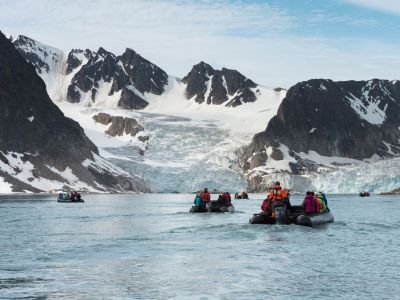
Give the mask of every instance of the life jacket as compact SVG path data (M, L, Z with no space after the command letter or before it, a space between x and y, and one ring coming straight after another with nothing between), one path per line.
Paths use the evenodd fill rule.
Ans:
M322 195L324 203L326 208L328 208L328 204L326 196L323 192L321 195Z
M311 195L307 195L304 200L302 205L305 212L308 213L316 213L320 211L321 207L318 200L317 200L315 196Z
M201 200L204 202L209 202L210 200L210 193L208 191L206 192L203 191L201 194Z
M280 201L286 198L287 198L287 194L285 190L280 186L275 186L271 191L269 195L271 200L274 201Z
M326 211L326 206L322 195L318 195L320 196L317 196L317 199L321 206L320 212L322 212Z

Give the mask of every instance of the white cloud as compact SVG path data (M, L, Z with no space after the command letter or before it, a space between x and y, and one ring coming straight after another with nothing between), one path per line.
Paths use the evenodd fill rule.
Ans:
M251 3L244 1L220 1L138 0L134 1L122 0L110 1L102 0L72 1L60 0L12 1L2 0L0 4L0 29L9 32L22 33L42 42L68 51L72 48L87 48L96 49L101 46L117 54L122 53L126 47L130 47L171 74L182 78L189 71L192 65L202 60L209 62L215 67L226 67L236 69L260 84L288 87L298 81L321 77L339 80L352 79L368 79L373 77L394 78L399 75L394 71L400 69L400 63L395 55L399 49L394 45L373 40L357 39L324 38L320 36L310 36L298 30L300 21L307 22L308 26L317 28L321 23L351 23L356 26L375 26L374 20L361 20L348 16L335 16L322 10L309 19L299 20L299 15L292 15L283 7L272 6L263 2Z
M394 14L400 14L400 1L398 0L345 0L343 1L347 2L362 6L377 10L388 12Z

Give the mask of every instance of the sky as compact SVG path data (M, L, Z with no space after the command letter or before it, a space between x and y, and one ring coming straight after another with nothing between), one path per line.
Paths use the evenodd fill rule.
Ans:
M166 71L170 75L184 77L194 64L204 60L215 68L224 67L237 70L259 84L271 87L289 87L297 82L314 78L327 78L335 80L362 80L374 78L391 79L400 79L400 0L277 0L253 1L197 0L88 0L84 1L66 0L0 0L0 30L6 33L23 34L46 44L68 51L73 48L87 48L95 50L101 46L117 55L122 54L125 48L131 48Z

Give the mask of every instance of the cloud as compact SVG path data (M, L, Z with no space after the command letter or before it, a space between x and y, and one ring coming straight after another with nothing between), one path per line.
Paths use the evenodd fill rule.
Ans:
M209 62L215 67L226 67L236 69L260 84L288 87L298 81L321 77L340 80L349 79L367 79L373 77L393 78L400 67L398 60L393 60L400 47L389 43L370 39L354 37L327 36L315 31L323 26L337 28L338 23L342 26L354 26L361 29L379 26L376 20L367 20L350 15L338 15L327 9L311 12L307 9L292 11L287 6L268 3L264 1L250 1L206 0L200 1L178 0L117 0L113 1L99 0L78 1L74 0L58 0L12 1L2 0L0 4L0 29L8 32L25 34L42 42L68 51L72 48L85 48L96 49L101 46L117 54L121 54L126 47L130 47L171 74L182 78L189 71L192 65L202 60ZM342 27L346 30L351 27Z
M361 6L367 7L372 9L390 13L400 15L400 2L397 0L343 0L346 2L354 4Z

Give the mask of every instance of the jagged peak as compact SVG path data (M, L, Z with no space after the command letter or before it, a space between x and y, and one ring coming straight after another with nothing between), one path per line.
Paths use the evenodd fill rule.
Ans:
M115 55L111 52L108 51L102 47L99 47L99 48L96 53L101 56L104 57L108 56L112 56L115 57ZM86 50L88 50L87 48Z
M134 55L138 55L140 56L136 51L131 48L127 47L124 52L123 54L127 53L126 54Z
M215 72L214 68L209 64L203 61L200 61L200 62L192 67L192 71L197 70L195 71L201 70L205 70L203 71L207 73L211 73Z

